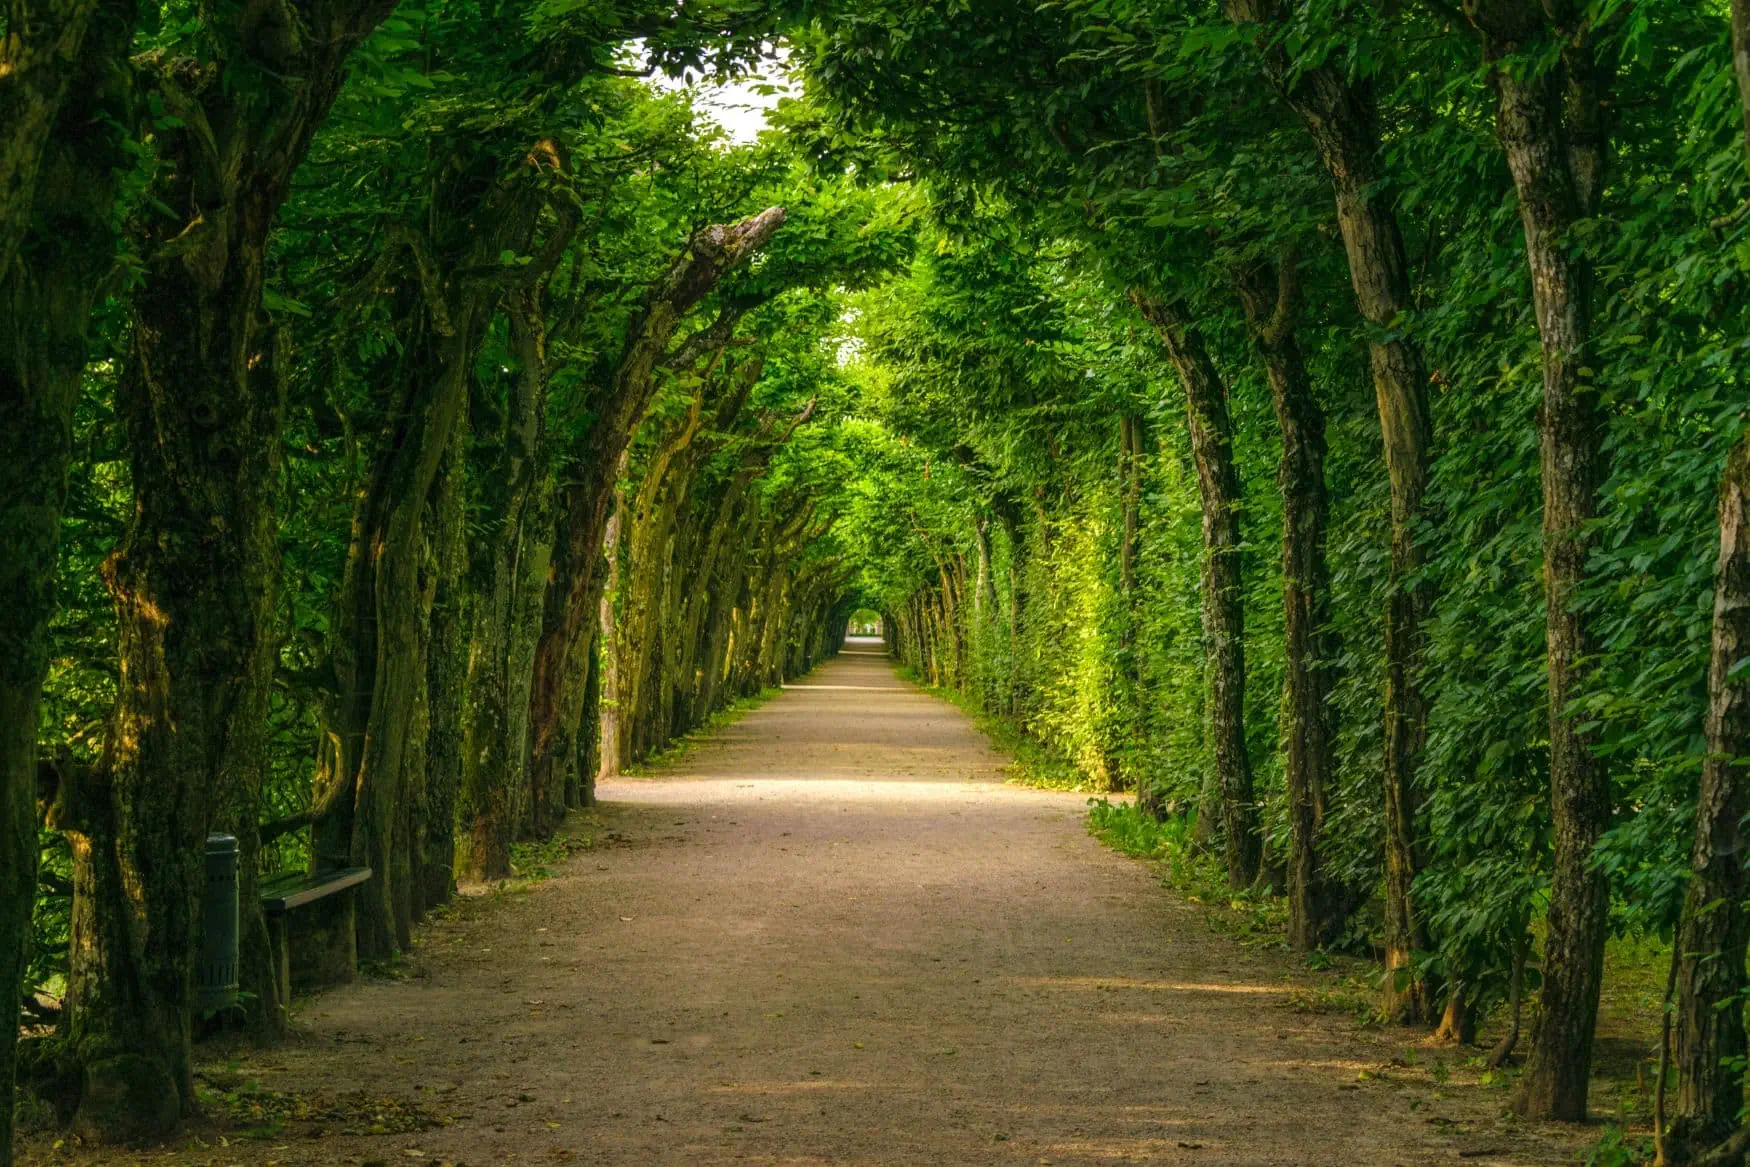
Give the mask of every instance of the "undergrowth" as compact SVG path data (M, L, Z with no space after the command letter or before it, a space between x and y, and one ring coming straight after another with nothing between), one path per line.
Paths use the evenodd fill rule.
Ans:
M968 709L980 731L990 738L999 750L1008 754L1012 760L1009 767L1010 779L1019 784L1037 788L1077 792L1091 791L1095 787L1079 767L1020 731L1005 719Z
M1196 840L1197 811L1191 810L1159 820L1144 813L1133 803L1099 797L1089 799L1088 828L1101 842L1129 856L1158 863L1162 871L1162 882L1191 902L1206 906L1211 929L1233 935L1250 946L1284 948L1286 902L1262 889L1235 890L1227 886L1226 873L1218 858Z
M548 840L512 843L511 848L511 867L515 878L532 882L540 882L553 877L559 864L579 852L591 849L600 841L605 825L598 812L592 809L570 811L563 825L563 832Z
M778 696L783 690L778 687L767 687L752 695L738 698L713 714L693 730L642 761L622 768L621 774L627 777L644 777L681 759L716 732L728 726Z
M1097 788L1082 769L1059 753L1041 744L1006 717L985 711L972 696L950 687L931 685L910 666L902 666L899 671L901 677L931 695L951 703L972 719L976 727L999 751L1010 755L1009 779L1018 784L1036 788L1076 792L1091 792Z
M1596 1142L1586 1150L1583 1160L1584 1167L1636 1167L1654 1162L1655 1158L1653 1141L1650 1135L1631 1133L1618 1124L1612 1124Z

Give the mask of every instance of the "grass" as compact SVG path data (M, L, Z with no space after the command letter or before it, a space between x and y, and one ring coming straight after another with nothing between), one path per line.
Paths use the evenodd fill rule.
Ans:
M1658 1019L1671 950L1669 943L1652 937L1613 937L1606 947L1606 973L1595 1051L1591 1111L1605 1122L1600 1136L1581 1154L1587 1167L1631 1167L1652 1162L1651 1104ZM1235 892L1225 886L1225 872L1215 857L1197 844L1195 811L1157 822L1128 803L1089 799L1088 830L1098 839L1118 852L1159 865L1163 884L1206 908L1210 927L1257 946L1283 947L1286 902L1261 892ZM1299 1013L1348 1015L1362 1028L1379 1028L1377 973L1368 961L1316 953L1307 958L1308 971L1326 973L1325 983L1295 984L1288 991L1288 1007ZM1486 1056L1506 1018L1497 1014L1479 1037L1478 1046L1454 1058L1408 1048L1393 1069L1421 1072L1423 1059L1431 1086L1442 1088L1456 1071L1466 1085L1509 1093L1518 1074L1514 1068L1486 1069ZM1534 1005L1528 1005L1518 1056L1522 1058L1528 1046Z
M1581 1154L1587 1167L1628 1167L1651 1162L1652 1045L1655 1039L1671 945L1654 937L1614 937L1608 942L1591 1110L1605 1121L1601 1135ZM1226 886L1225 872L1217 857L1196 842L1196 811L1158 821L1140 812L1132 802L1089 798L1088 830L1103 843L1128 856L1160 865L1162 883L1205 909L1208 927L1252 946L1285 949L1286 902L1263 891L1234 891ZM1011 781L1033 787L1094 793L1096 785L1071 761L1040 745L1007 719L986 713L970 697L953 689L931 686L911 668L900 670L905 679L960 708L998 748L1012 756ZM1316 951L1305 958L1305 969L1327 983L1291 985L1287 1006L1299 1013L1348 1015L1362 1028L1380 1027L1378 973L1370 961ZM1417 1065L1420 1055L1408 1048L1389 1070L1424 1075L1435 1091L1456 1084L1508 1093L1517 1077L1515 1068L1487 1069L1485 1056L1505 1018L1496 1016L1479 1036L1478 1046L1457 1056L1427 1054L1426 1068ZM1518 1056L1527 1048L1535 1003L1528 1005Z
M1078 766L1030 738L1005 719L966 708L979 730L992 740L997 748L1012 758L1009 768L1010 780L1020 785L1044 789L1078 792L1094 791L1094 785Z
M607 826L596 809L571 810L562 824L562 831L549 840L514 843L510 846L513 878L533 884L552 878L558 866L573 855L595 847L602 838Z
M931 695L949 702L966 714L998 750L1011 756L1010 781L1028 787L1073 792L1094 792L1097 786L1080 767L1060 754L1042 745L1005 717L985 711L971 696L953 688L931 685L910 666L900 668L901 677Z
M779 687L767 687L750 696L739 698L711 715L703 723L642 761L623 768L622 775L628 777L643 777L680 760L716 732L734 723L778 696L783 690Z
M1206 906L1206 919L1213 930L1231 935L1250 946L1284 948L1286 901L1263 890L1228 888L1225 871L1214 854L1196 841L1197 817L1195 810L1157 821L1130 802L1114 802L1102 797L1089 799L1088 830L1111 848L1129 856L1160 864L1163 884L1179 892L1187 901Z

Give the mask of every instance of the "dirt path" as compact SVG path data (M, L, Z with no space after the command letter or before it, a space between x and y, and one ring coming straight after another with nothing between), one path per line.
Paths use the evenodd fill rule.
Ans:
M1210 932L1203 909L1168 896L1146 867L1105 850L1083 830L1084 797L1003 786L1000 758L956 709L901 684L884 657L855 654L837 659L654 777L615 781L599 791L615 840L580 853L528 894L477 900L430 932L408 980L361 982L306 1004L292 1045L211 1068L208 1079L242 1105L259 1096L270 1118L295 1099L313 1118L268 1127L251 1140L210 1129L168 1161L227 1163L697 1163L981 1164L986 1163L1406 1164L1571 1162L1573 1136L1502 1123L1502 1090L1434 1081L1426 1066L1391 1065L1406 1037L1360 1030L1349 1016L1291 1010L1285 958Z

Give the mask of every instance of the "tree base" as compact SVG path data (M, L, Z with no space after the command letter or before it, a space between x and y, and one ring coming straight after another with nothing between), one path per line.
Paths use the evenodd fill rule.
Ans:
M161 1061L141 1055L124 1053L91 1063L84 1070L80 1102L72 1124L75 1132L87 1141L106 1145L143 1143L163 1137L176 1128L181 1116L181 1099L174 1076Z

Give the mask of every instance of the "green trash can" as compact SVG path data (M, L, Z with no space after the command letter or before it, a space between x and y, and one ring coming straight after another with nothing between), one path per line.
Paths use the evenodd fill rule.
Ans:
M211 834L206 841L206 875L203 899L200 956L197 972L197 1004L201 1013L208 1016L236 1005L239 997L239 931L238 840L228 834Z

